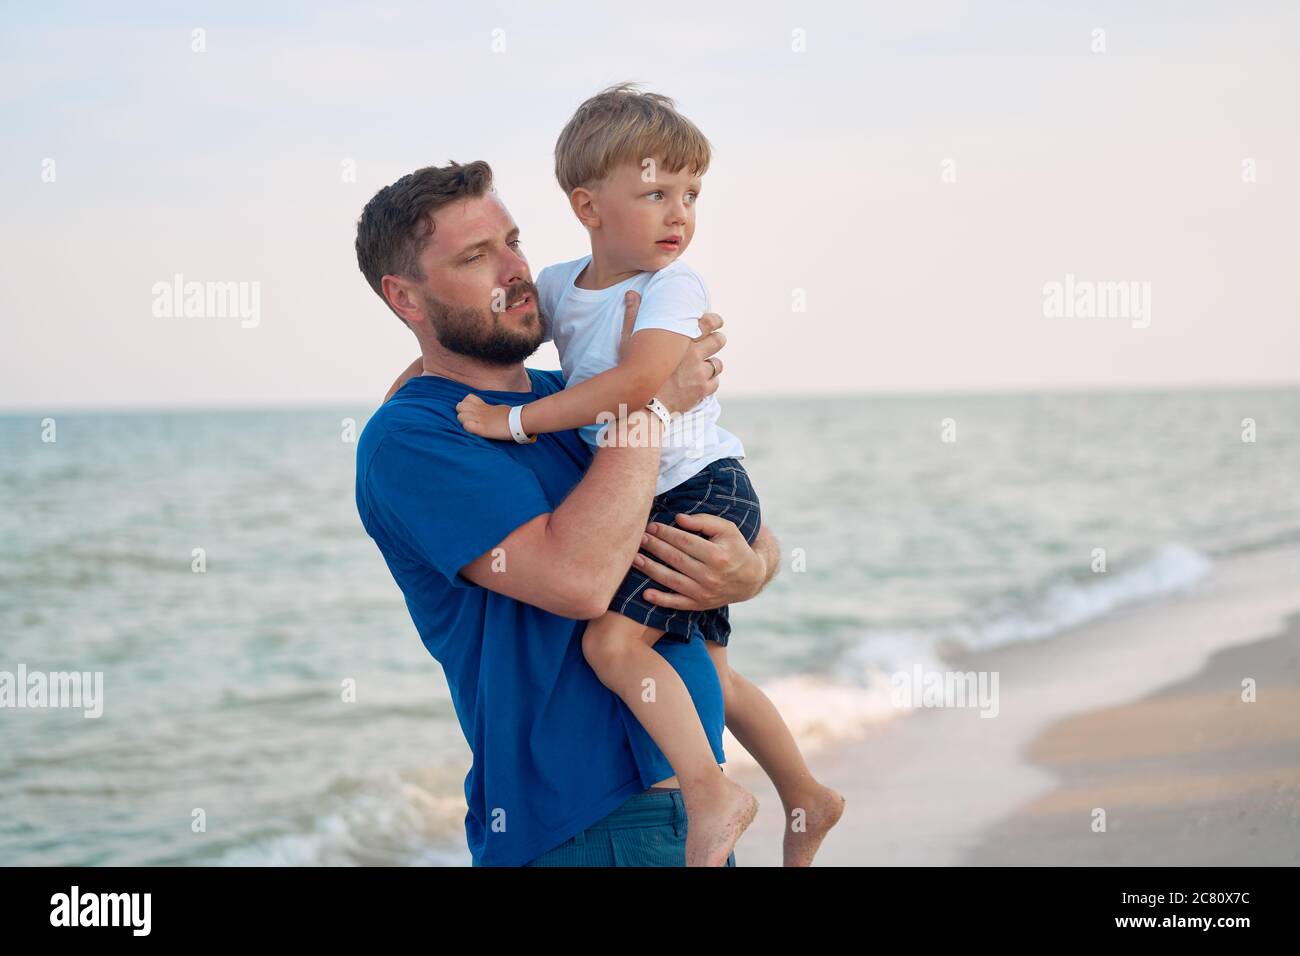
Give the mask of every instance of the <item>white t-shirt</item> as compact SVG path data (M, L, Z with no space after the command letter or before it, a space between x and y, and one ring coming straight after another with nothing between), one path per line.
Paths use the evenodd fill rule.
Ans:
M693 338L699 335L698 318L710 310L707 291L699 274L680 259L658 271L640 273L604 290L588 290L574 286L574 281L591 259L590 254L580 259L548 266L536 278L540 315L546 331L546 341L555 341L567 385L574 385L616 366L624 313L623 295L630 289L637 291L641 300L632 334L644 329L667 329ZM688 479L710 463L728 457L744 458L744 448L737 437L717 426L721 406L713 394L675 419L663 437L659 476L654 493L661 494ZM594 446L604 426L595 424L579 429L583 438Z

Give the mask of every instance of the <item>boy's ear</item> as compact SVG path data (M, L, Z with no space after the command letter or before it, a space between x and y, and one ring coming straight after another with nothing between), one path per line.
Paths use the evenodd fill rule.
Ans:
M570 201L571 207L576 216L583 225L590 229L598 228L600 224L598 211L596 205L594 193L587 188L579 186L570 193Z

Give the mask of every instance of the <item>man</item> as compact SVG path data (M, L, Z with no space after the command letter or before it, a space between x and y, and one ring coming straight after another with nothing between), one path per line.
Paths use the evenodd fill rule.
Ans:
M640 547L664 562L646 559L647 574L676 593L646 591L646 599L670 608L703 609L750 599L772 578L780 559L776 541L764 528L751 548L734 524L712 516L678 516L678 527L645 526L657 474L662 420L645 408L627 414L627 433L651 440L591 451L574 431L542 435L532 444L497 442L470 435L459 424L454 406L470 392L489 402L520 404L562 389L562 375L523 367L544 338L529 268L520 249L519 229L492 188L490 167L478 162L421 169L382 189L369 201L357 225L358 265L373 289L416 336L422 356L367 423L358 445L356 500L362 522L381 550L427 649L442 664L474 763L465 782L467 838L474 865L684 865L686 821L672 768L622 701L602 684L582 657L581 639L586 620L601 615ZM655 648L682 675L719 762L723 762L721 688L700 634L689 643L660 642ZM687 409L718 388L721 319L702 316L700 336L658 398L671 412Z

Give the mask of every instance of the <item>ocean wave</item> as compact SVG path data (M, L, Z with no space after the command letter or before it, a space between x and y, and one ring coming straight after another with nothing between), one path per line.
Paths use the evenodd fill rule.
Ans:
M331 811L316 815L295 831L261 837L226 851L216 862L216 866L467 865L469 856L464 848L464 819L466 811L463 790L452 782L454 777L463 777L465 767L447 765L366 781L336 780L315 804L333 805Z
M942 632L901 629L870 634L841 657L830 676L796 675L772 680L762 686L806 754L861 737L872 728L911 712L909 707L894 704L892 676L919 668L926 673L952 670L943 657L954 652L984 650L1004 645L1049 638L1133 604L1184 591L1203 578L1213 565L1209 558L1192 548L1170 544L1127 570L1095 575L1095 579L1051 582L1021 607L988 615L984 620ZM745 766L755 762L733 737L727 743L728 763Z
M1209 552L1214 558L1224 558L1269 551L1277 551L1291 548L1300 543L1300 528L1284 528L1255 539L1234 543Z
M1149 558L1123 570L1092 575L1088 581L1070 580L1053 583L1026 605L992 617L974 626L956 639L967 650L982 650L1014 643L1048 638L1131 605L1184 591L1203 578L1212 566L1212 561L1199 551L1180 545L1171 544L1161 548Z
M764 683L762 689L780 713L805 755L862 737L908 711L893 702L892 674L920 665L924 670L943 667L929 636L921 632L897 631L873 634L843 655L829 675L800 674L777 678ZM728 731L723 740L729 766L757 765L751 756Z

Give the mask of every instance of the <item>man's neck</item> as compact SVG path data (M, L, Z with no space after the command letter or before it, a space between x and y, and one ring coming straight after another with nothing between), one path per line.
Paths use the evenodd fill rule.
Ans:
M522 362L508 366L492 365L462 356L443 354L435 354L425 351L423 355L423 375L434 375L452 380L480 390L527 392L532 390L531 381Z

